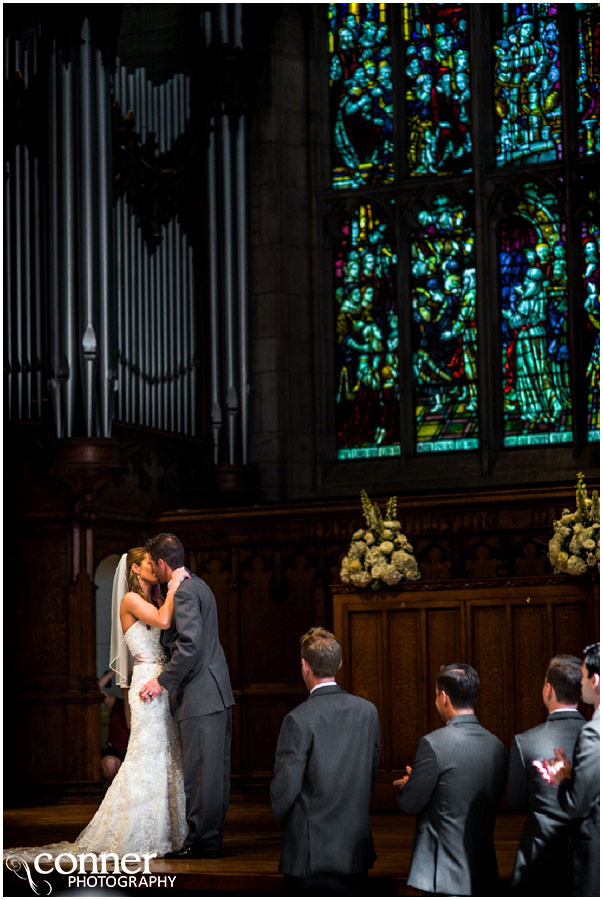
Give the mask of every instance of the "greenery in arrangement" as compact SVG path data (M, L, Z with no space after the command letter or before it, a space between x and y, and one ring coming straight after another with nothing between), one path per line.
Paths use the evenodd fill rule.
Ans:
M354 533L347 555L343 558L340 575L343 583L378 590L385 585L394 585L403 580L416 580L421 577L411 544L401 530L401 523L396 519L397 509L396 496L391 497L387 503L384 517L377 503L373 504L364 490L360 493L366 528L360 529Z
M576 510L572 512L565 508L560 519L554 521L554 534L549 542L548 553L549 560L554 567L555 573L566 573L575 575L598 572L600 565L600 509L598 492L594 491L590 499L584 483L584 474L578 473L576 491Z

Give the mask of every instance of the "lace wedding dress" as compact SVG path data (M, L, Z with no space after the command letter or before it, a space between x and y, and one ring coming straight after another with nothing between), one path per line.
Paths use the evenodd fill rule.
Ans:
M177 728L170 714L167 693L163 692L152 701L142 702L138 692L146 682L160 674L166 659L164 651L160 644L160 629L136 621L125 634L125 640L133 658L133 672L129 695L131 714L131 730L126 756L94 817L73 843L64 842L37 848L14 848L4 851L4 857L16 855L29 862L40 852L80 854L84 852L103 853L111 852L122 856L127 853L155 853L159 856L181 847L187 834L181 753Z

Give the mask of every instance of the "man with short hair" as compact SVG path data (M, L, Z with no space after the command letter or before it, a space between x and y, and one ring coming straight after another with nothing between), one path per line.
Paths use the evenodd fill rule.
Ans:
M350 694L336 683L335 676L341 665L341 648L334 635L323 628L312 628L301 639L301 674L310 694L308 699L288 714L283 721L276 750L275 775L271 785L271 798L274 814L284 830L282 853L279 868L285 875L287 893L303 896L347 893L362 890L375 857L370 825L369 805L372 786L376 778L380 752L380 729L377 709L370 702Z
M182 749L184 782L188 833L182 849L165 854L166 858L185 859L214 858L222 854L222 829L230 798L231 708L234 704L227 662L219 639L216 600L208 585L189 571L190 577L181 583L175 595L172 626L161 634L161 643L170 655L169 661L158 677L147 682L139 693L144 701L152 700L163 690L168 690L171 712L179 727ZM170 581L173 570L184 565L184 549L179 539L171 533L162 533L148 540L145 547L150 556L154 573L162 584Z
M527 811L528 815L519 844L511 884L523 896L564 896L567 892L566 878L568 845L570 834L570 819L558 803L557 796L542 779L533 765L533 760L553 753L555 747L564 747L571 757L579 733L585 721L577 709L581 694L581 662L576 656L559 655L552 658L547 669L542 690L542 698L549 714L546 722L516 736L511 746L507 798L510 809L515 812Z
M435 705L446 726L421 738L412 767L406 766L407 776L393 783L399 786L398 802L402 812L417 815L416 832L408 885L433 894L494 896L497 892L498 871L493 838L496 809L502 795L505 780L506 756L502 742L480 725L474 711L479 687L479 674L468 664L443 665L438 672L435 694Z
M534 765L550 785L558 786L558 802L572 821L569 851L569 877L572 896L600 896L600 644L596 643L586 647L583 652L581 688L583 701L595 707L592 719L584 724L578 736L571 764L563 747L555 748L554 757L541 761L535 760Z

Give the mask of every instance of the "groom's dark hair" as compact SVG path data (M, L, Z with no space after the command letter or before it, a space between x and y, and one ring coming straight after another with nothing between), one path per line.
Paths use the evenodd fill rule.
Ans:
M168 533L161 533L147 540L145 548L150 555L152 559L156 562L160 559L164 560L170 568L175 569L184 565L184 547L178 538L174 534Z

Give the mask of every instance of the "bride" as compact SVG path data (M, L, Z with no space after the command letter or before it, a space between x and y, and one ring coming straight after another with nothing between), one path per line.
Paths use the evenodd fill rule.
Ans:
M155 853L159 856L181 847L187 832L181 754L177 729L170 713L167 693L163 692L151 703L144 703L139 696L139 690L146 682L160 674L166 659L160 640L160 632L171 625L175 592L182 581L190 576L184 568L174 570L165 601L160 607L161 599L148 555L143 547L135 547L122 556L114 577L111 646L111 667L116 673L118 685L127 688L131 671L130 697L131 731L125 758L94 817L73 843L64 842L39 848L16 848L5 851L4 856L18 854L23 860L33 860L40 851L59 853L114 853L121 857L127 853Z

